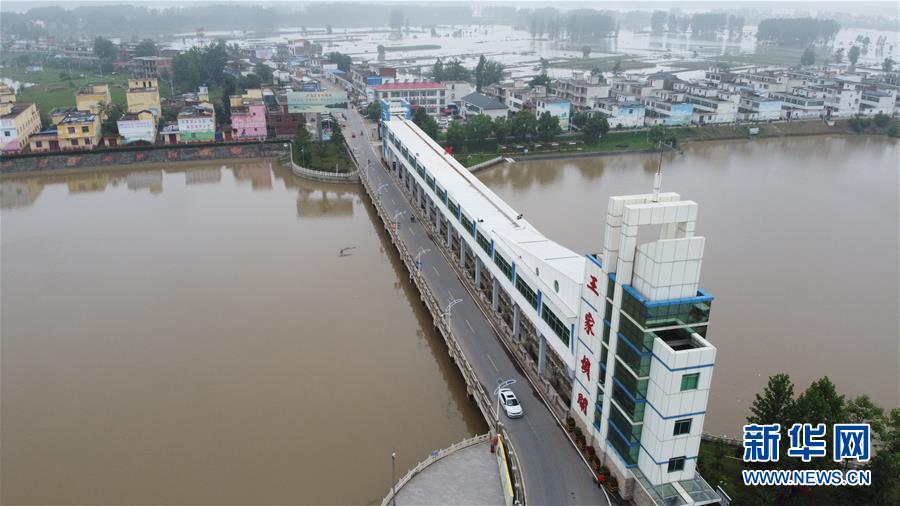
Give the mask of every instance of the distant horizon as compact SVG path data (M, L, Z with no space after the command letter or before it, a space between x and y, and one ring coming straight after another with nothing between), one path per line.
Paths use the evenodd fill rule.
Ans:
M482 2L467 0L442 0L434 2L426 2L422 0L338 0L320 1L268 0L261 2L250 0L193 0L182 2L167 0L139 0L135 2L125 2L121 0L88 0L80 1L9 0L0 3L0 12L25 13L30 9L55 6L69 10L80 7L104 5L142 6L156 8L174 8L206 4L252 4L258 6L274 6L302 8L307 5L327 3L366 4L430 4L441 5L454 4L529 8L554 7L563 10L578 8L606 9L616 11L666 10L676 8L687 12L712 9L725 11L752 10L762 11L778 16L801 15L806 14L814 16L818 13L874 14L885 15L900 20L900 3L892 1L876 1L870 0L858 2L846 1L791 0L786 2L774 0L722 0L718 1L674 0L669 1L647 0L615 1L577 1L549 2L545 0L494 0Z

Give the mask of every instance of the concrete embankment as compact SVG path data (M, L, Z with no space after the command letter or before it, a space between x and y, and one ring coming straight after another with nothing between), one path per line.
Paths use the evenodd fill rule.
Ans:
M76 151L26 154L0 157L0 174L10 174L37 171L50 171L107 166L127 166L141 164L152 164L216 160L220 159L269 158L285 155L288 151L287 144L281 141L239 143L235 142L194 145L164 145L102 149L80 152Z

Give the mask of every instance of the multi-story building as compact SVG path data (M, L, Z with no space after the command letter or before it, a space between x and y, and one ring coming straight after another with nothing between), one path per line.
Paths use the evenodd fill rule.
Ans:
M781 119L783 101L773 95L767 97L754 94L746 94L741 96L738 113L740 121L769 121Z
M78 111L89 112L96 114L100 114L103 106L112 104L109 86L105 84L92 84L84 87L76 93L76 108Z
M230 96L231 114L231 122L233 138L241 140L264 140L267 136L266 109L261 93L254 93L242 96L238 95Z
M560 128L565 132L570 129L570 114L572 106L569 100L557 97L544 97L535 100L535 114L539 117L546 112L559 121Z
M506 105L495 99L480 93L475 92L461 98L460 103L461 115L467 118L470 116L483 115L490 117L492 119L499 117L507 117L508 113L508 109Z
M472 84L467 81L457 80L451 81L442 81L442 84L447 88L447 103L456 103L458 106L463 96L471 94L474 90Z
M283 138L289 138L294 136L300 126L305 124L305 117L303 113L289 111L288 106L287 98L285 94L265 94L263 97L267 109L266 116L266 120L268 128L276 137Z
M59 148L62 150L88 150L93 149L100 144L102 135L101 128L101 120L100 115L92 112L79 110L70 112L56 125Z
M374 86L391 83L397 81L397 68L381 64L364 62L364 63L351 65L347 77L356 93L365 97L369 97L369 89Z
M424 107L430 116L438 116L447 105L447 89L443 84L434 82L395 82L372 87L375 94L375 100L382 100L393 101L401 99L405 100L414 106Z
M28 138L41 130L41 120L35 103L25 102L26 103L6 102L0 104L0 150L4 153L15 153L24 149L29 143Z
M643 127L646 109L644 105L638 102L630 101L620 101L610 98L594 99L594 110L607 116L610 127L615 128L634 128Z
M795 88L792 93L774 93L768 94L771 98L782 101L782 108L781 115L782 119L806 119L819 118L823 116L825 103L823 91L811 88Z
M28 141L29 151L34 153L43 152L59 151L59 144L57 127L54 127L38 132L30 136Z
M724 100L714 95L710 96L689 95L685 95L685 102L693 105L692 118L692 122L699 125L706 124L732 123L737 120L738 103L734 100Z
M491 305L484 310L509 323L513 340L533 358L535 373L555 391L600 457L618 479L623 496L640 504L708 504L719 498L695 470L717 349L706 339L712 296L700 289L699 282L705 239L696 235L697 203L681 200L677 193L660 193L658 177L653 193L609 198L602 254L580 255L546 237L454 159L410 121L392 118L382 123L383 157L417 208L421 208L446 251ZM655 228L657 236L644 240L640 230Z
M888 115L893 115L897 95L896 90L890 89L874 89L870 90L862 90L860 98L860 114L868 116L876 115L880 113Z
M553 84L554 94L558 97L569 101L572 107L577 110L588 110L592 108L594 99L599 98L605 98L609 97L610 91L610 86L601 75L596 75L588 73L580 75L576 74L571 77L557 79Z
M136 113L142 111L150 111L155 117L159 118L162 112L157 78L146 78L128 79L128 89L126 93L127 109L128 113Z
M216 125L214 107L210 104L206 103L187 107L180 111L177 117L178 128L177 137L178 142L186 143L195 142L211 142L215 140L216 136Z
M170 80L173 76L172 58L161 56L147 56L143 57L136 57L132 58L129 64L133 77L138 78L162 78L167 75Z
M678 102L659 97L646 97L642 101L646 108L645 125L650 126L660 125L667 126L677 126L686 125L691 122L693 113L693 104L684 102Z
M0 83L0 104L12 102L16 102L16 96L14 90L2 83Z
M145 111L128 112L122 115L117 121L118 131L125 144L131 144L137 142L144 142L155 145L157 137L157 116L154 111L144 110Z
M861 88L857 83L848 81L838 80L833 84L816 87L825 93L825 113L827 117L850 117L858 114L860 110Z

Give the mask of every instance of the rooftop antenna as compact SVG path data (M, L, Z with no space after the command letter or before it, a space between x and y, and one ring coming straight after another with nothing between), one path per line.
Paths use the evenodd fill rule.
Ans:
M661 185L661 178L662 150L662 142L658 140L659 152L658 166L654 178L653 189L651 201L654 202L659 202L659 196Z

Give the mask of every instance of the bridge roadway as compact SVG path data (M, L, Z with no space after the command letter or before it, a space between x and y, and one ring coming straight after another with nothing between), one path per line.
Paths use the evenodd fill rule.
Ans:
M343 134L356 155L361 171L367 171L373 190L387 183L381 192L381 201L389 213L404 212L399 219L399 235L412 255L424 248L431 250L421 255L421 269L428 284L445 307L450 301L458 298L463 300L454 306L451 313L450 326L464 353L489 393L493 391L498 379L514 379L517 383L512 387L523 405L525 417L511 421L503 415L502 420L518 455L523 477L526 503L537 505L609 505L606 495L597 485L581 457L538 394L517 367L484 315L419 221L410 222L411 205L381 163L381 158L368 137L375 134L372 124L366 124L354 109L347 112L347 125Z

